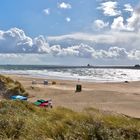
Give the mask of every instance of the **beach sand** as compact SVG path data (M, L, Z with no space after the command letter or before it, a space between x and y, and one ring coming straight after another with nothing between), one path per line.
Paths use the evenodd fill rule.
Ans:
M10 77L21 82L29 94L30 96L29 101L33 102L37 100L38 99L52 99L54 108L55 107L60 106L69 108L75 111L82 111L86 108L92 107L95 108L107 111L123 114L134 117L139 118L140 118L140 82L132 82L126 83L122 82L112 83L103 83L85 82L81 82L66 80L57 80L47 79L49 83L49 85L44 85L43 83L44 79L42 78L33 78L28 76L22 75L7 75ZM82 92L77 93L75 92L75 88L77 83L82 85ZM36 85L32 85L32 80L36 80L37 84ZM51 85L52 81L56 81L56 85Z

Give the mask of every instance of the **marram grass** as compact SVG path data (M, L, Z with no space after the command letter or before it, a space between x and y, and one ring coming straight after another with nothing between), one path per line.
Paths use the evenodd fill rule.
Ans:
M31 103L24 101L1 100L0 103L0 140L53 140L110 140L140 140L140 120L120 115L104 112L99 111L99 110L92 108L85 109L85 111L78 113L66 108L60 107L52 109L40 108L36 106ZM20 94L21 95L27 95L27 94L23 86L19 82L15 81L10 78L0 75L0 96L7 99L12 95Z
M28 96L28 94L25 90L23 86L22 86L20 82L12 80L11 78L1 75L0 76L0 96L4 98L8 98L7 99L11 97L9 96L15 95L19 95Z
M0 139L6 139L11 140L15 139L20 140L44 140L48 139L61 140L140 140L140 121L136 119L130 118L123 116L117 115L105 114L94 109L90 109L85 111L81 113L74 112L71 110L61 107L53 109L45 109L37 107L32 104L27 102L17 101L9 101L5 100L0 102Z

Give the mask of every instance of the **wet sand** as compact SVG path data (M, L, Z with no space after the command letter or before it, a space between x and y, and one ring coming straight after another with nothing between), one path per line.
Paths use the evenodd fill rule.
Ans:
M82 82L63 80L57 80L47 79L49 83L48 85L44 85L43 83L44 79L38 78L33 78L28 76L20 75L7 75L10 77L21 82L29 94L30 96L29 101L33 102L37 100L38 99L52 99L54 108L55 107L60 106L69 108L74 110L75 111L81 111L85 109L86 108L93 107L99 109L101 109L107 111L111 111L115 112L138 118L140 118L140 82L132 82L126 83L122 82L112 83L102 83L86 82ZM82 92L76 93L75 92L75 88L77 83L82 85ZM32 84L32 80L36 80L38 84L32 85ZM52 81L56 81L56 85L51 85Z

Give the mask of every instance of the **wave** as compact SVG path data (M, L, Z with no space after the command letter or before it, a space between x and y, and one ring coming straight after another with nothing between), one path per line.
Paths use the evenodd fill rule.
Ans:
M5 74L12 74L27 75L35 77L47 78L51 78L64 79L75 80L79 79L85 81L102 82L113 82L130 81L136 81L140 80L140 70L128 69L102 69L84 68L78 68L72 69L68 68L62 69L63 68L59 69L60 68L56 69L52 69L36 70L10 70L2 69L1 68L0 73Z

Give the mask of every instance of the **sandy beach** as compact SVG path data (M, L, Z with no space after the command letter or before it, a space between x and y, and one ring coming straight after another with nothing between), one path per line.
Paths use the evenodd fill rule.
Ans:
M133 117L140 118L140 82L132 82L126 83L122 82L112 83L105 83L83 82L73 81L67 80L47 79L49 83L48 85L44 85L43 83L44 79L42 78L33 78L28 76L20 75L7 75L10 77L21 82L29 94L30 98L29 99L30 102L34 102L38 99L52 99L54 108L55 107L60 106L69 108L75 111L81 111L85 109L86 108L92 107L103 110L108 111L110 111L122 114L128 115ZM83 92L75 93L75 88L77 83L82 85L82 91ZM37 84L33 85L32 84L33 79L37 81ZM56 85L52 85L52 81L56 81Z

